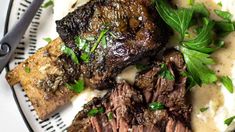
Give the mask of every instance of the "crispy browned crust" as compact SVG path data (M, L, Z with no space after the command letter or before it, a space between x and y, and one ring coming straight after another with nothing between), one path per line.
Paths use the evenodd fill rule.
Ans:
M59 72L57 67L54 64L55 60L62 54L60 50L60 45L62 44L62 40L59 38L57 38L46 46L40 49L33 55L19 65L8 73L6 76L6 78L10 85L14 85L18 83L20 83L28 96L38 115L40 119L44 119L53 112L59 107L64 105L70 102L71 98L76 94L67 88L64 86L60 87L55 93L48 93L37 86L38 81L44 78L49 74ZM25 70L26 66L30 68L30 72L28 74ZM47 54L47 56L44 55Z

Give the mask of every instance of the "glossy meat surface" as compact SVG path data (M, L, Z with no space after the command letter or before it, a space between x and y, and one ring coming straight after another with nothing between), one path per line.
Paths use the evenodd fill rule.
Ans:
M164 28L161 19L157 15L156 11L152 9L148 2L143 0L93 0L69 14L61 20L56 22L57 24L57 30L60 36L66 45L76 51L78 58L84 51L78 48L75 42L75 38L79 36L84 39L91 37L97 39L103 30L108 30L105 36L106 36L107 46L104 47L100 42L95 51L89 54L90 59L88 63L81 62L81 72L87 79L89 85L94 88L102 89L112 84L114 77L127 66L142 58L158 53L161 48L161 46L165 44L167 36L164 41L163 36L169 35L166 33L160 30ZM94 45L95 41L89 42L90 50Z

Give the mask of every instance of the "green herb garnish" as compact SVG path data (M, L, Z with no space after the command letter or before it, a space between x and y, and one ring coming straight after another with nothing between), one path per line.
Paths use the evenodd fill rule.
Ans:
M48 37L47 38L43 38L43 40L49 43L52 42L52 39Z
M173 74L171 72L167 67L166 64L161 64L161 69L159 75L166 79L170 80L174 80L175 79Z
M93 116L93 117L99 114L104 113L104 108L102 107L98 107L100 108L95 108L90 110L87 115L91 117Z
M183 8L176 10L170 7L166 2L166 0L155 0L156 5L155 6L162 19L172 28L179 33L180 33L181 39L182 41L184 37L186 31L189 26L193 13L193 10L191 9Z
M79 50L83 51L83 52L80 57L80 59L84 60L83 61L83 62L88 63L90 59L90 46L88 42L87 41L87 37L86 39L82 39L80 36L76 36L75 38L75 42L77 46L79 49ZM89 37L89 41L93 41L91 39L93 38Z
M227 90L231 93L233 93L233 83L231 79L227 76L224 76L220 78L220 80Z
M214 12L220 17L227 21L231 21L232 17L232 14L231 13L227 11L223 11L215 9Z
M209 108L210 107L206 107L204 108L200 108L200 112L204 112L208 110Z
M71 58L74 63L79 64L79 61L76 55L72 49L68 47L63 44L61 48L61 51L68 56L71 57Z
M27 65L24 69L26 73L30 73L31 71L30 67L27 67Z
M107 28L106 30L102 30L97 40L93 46L91 50L91 53L95 51L95 50L98 46L100 42L105 35L108 31Z
M54 0L49 0L43 4L42 7L42 8L46 8L50 6L53 6L54 4Z
M181 72L180 74L185 77L187 77L187 86L189 90L197 84L193 78L188 72L184 71L185 72Z
M229 118L225 120L224 119L224 124L226 124L228 126L232 123L235 118L235 116L233 116Z
M220 33L223 32L221 33L227 32L231 32L235 30L234 24L230 22L218 21L220 22L215 22L215 28L216 32Z
M204 25L203 23L203 28L199 30L199 33L194 39L186 41L184 40L184 36L187 29L192 18L192 15L194 11L195 10L182 8L175 10L177 9L172 9L166 2L165 0L155 0L156 8L158 12L164 21L172 28L178 32L181 36L180 46L180 50L183 54L185 62L186 62L188 73L192 76L192 80L196 82L199 86L203 83L213 83L217 81L217 77L213 71L209 69L208 65L214 64L213 60L208 53L212 53L215 49L210 46L212 41L211 30L213 26L213 22L208 19L207 18L203 19Z
M207 65L214 64L213 58L212 60L210 57L210 55L197 51L189 49L185 47L184 48L182 45L180 49L183 54L187 67L188 71L198 85L201 85L202 83L206 83L206 84L215 82L216 80L217 82L217 77L214 72L207 67Z
M113 114L114 113L110 112L108 114L108 119L111 120L113 119Z
M75 91L77 93L81 93L84 89L85 87L84 80L80 79L81 80L75 81L75 84L69 85L71 84L66 84L66 87L70 89L71 90Z
M89 44L88 43L86 39L82 39L80 36L76 36L75 38L75 42L77 46L80 50L84 50L86 52L90 52Z
M83 54L79 57L86 63L88 63L90 59L90 54L88 53L81 53Z
M197 4L193 5L192 10L193 8L194 14L200 14L205 17L209 17L210 13L204 4L200 3L202 4Z
M101 42L103 47L103 48L107 48L107 45L106 36L105 34L102 38Z
M206 19L204 19L205 23L203 27L200 31L199 34L196 36L197 37L191 40L183 41L182 44L187 47L194 50L205 53L210 53L214 51L215 50L214 48L210 48L209 45L211 44L212 40L212 33L211 31L214 25L214 23L213 22Z
M153 102L149 104L149 108L154 111L159 110L161 110L165 108L164 104L163 104L159 102Z

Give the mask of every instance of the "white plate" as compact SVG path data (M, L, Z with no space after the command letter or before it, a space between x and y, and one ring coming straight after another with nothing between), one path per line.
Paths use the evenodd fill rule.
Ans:
M66 128L72 121L78 109L76 109L70 104L61 109L56 112L49 118L43 121L38 118L34 109L29 99L24 91L20 85L13 86L13 95L15 96L15 100L25 122L28 127L29 131L40 131L51 132L64 131ZM41 8L37 13L28 29L25 34L16 50L12 60L10 61L9 65L9 69L13 69L15 67L21 62L36 52L37 49L48 44L42 39L46 37L56 38L57 35L55 31L55 25L52 18L52 8L45 9ZM6 21L6 28L7 30L11 29L13 25L17 22L30 4L32 0L11 0L11 2L8 13L8 17Z

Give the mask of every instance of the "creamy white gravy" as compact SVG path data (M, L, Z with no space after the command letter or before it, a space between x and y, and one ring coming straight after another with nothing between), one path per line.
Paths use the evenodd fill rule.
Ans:
M221 84L219 83L215 83L217 84L205 85L201 86L203 87L195 87L191 92L191 96L193 108L192 117L192 125L193 131L198 132L212 132L225 131L226 127L224 124L225 116L219 116L225 112L225 111L221 110L222 107L223 109L224 102L224 98L225 94L220 92L225 88L221 89ZM225 40L225 47L219 50L212 55L213 58L216 62L216 64L212 66L212 69L215 70L217 75L222 76L232 76L231 72L233 67L233 65L235 58L235 31L223 39ZM214 14L214 9L222 9L212 0L195 0L195 2L200 3L204 3L209 10L210 12L210 16L212 19L219 20L220 18ZM175 0L176 4L179 6L187 7L189 3L185 0ZM203 107L208 107L209 109L205 112L200 112L200 108L205 108Z

